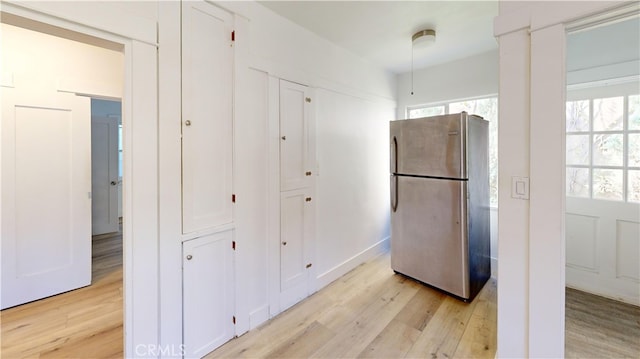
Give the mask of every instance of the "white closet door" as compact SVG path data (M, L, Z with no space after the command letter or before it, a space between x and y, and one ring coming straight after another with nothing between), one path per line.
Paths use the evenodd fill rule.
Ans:
M182 118L183 232L188 233L232 222L232 110L233 76L232 15L210 3L185 1L183 4L182 47Z
M1 241L2 263L2 290L1 305L3 309L88 285L91 281L91 193L90 99L69 94L22 89L2 88L2 125L1 164L2 226Z
M200 358L231 339L235 334L234 318L233 253L232 247L233 231L227 231L194 239L183 243L183 297L185 358Z
M309 139L310 130L309 126L310 106L311 100L308 87L283 80L280 80L280 154L281 158L280 167L280 174L281 192L310 186L311 170L309 156L311 152Z

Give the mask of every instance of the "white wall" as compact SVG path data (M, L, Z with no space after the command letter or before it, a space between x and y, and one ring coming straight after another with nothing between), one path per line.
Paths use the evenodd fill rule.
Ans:
M398 75L397 97L398 105L396 113L397 119L406 118L406 108L412 106L448 102L452 102L456 100L494 95L498 94L498 51L495 50L448 63L414 71L414 95L411 95L411 72ZM498 266L497 251L498 241L497 222L498 208L492 206L490 223L491 243L492 274L496 275Z
M234 190L238 197L235 214L237 250L238 332L257 326L269 317L269 306L277 289L273 273L279 271L279 264L273 260L279 247L278 190L277 163L272 166L278 155L277 111L278 77L314 88L313 102L317 137L316 193L313 202L316 206L316 241L314 268L320 288L385 248L389 234L388 201L388 122L395 117L395 76L380 69L253 2L226 2L219 4L236 14L236 92Z
M397 98L397 118L402 119L406 117L405 109L409 106L428 104L498 94L498 51L494 50L481 54L448 63L414 71L414 95L411 95L411 72L398 75Z
M123 93L124 65L124 58L121 52L94 46L2 23L0 28L2 33L2 82L16 87L33 86L55 90L95 94L107 97L121 98Z
M322 285L327 284L362 262L368 254L363 251L370 249L377 252L379 245L386 245L389 235L389 161L388 138L389 121L393 119L395 108L386 103L378 103L345 94L322 89L317 91L318 105L317 118L318 158L319 177L317 183L317 251L319 280Z

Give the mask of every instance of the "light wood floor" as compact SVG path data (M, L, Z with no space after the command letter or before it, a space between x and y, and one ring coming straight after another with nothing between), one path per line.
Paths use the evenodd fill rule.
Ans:
M94 236L93 243L93 252L92 285L44 299L4 310L0 313L1 329L1 348L0 357L5 358L117 358L123 356L122 249L122 235L113 235Z
M314 295L256 329L226 344L210 354L208 358L227 357L239 358L244 357L304 357L467 358L494 358L496 347L496 282L492 278L472 304L466 304L394 273L389 268L389 256L385 255L363 264ZM94 261L92 286L2 311L0 315L1 325L1 358L115 358L123 356L122 305L122 249L120 236L95 237L93 249ZM572 358L640 358L640 308L569 289L567 289L566 356Z
M234 358L306 358L313 357L336 358L358 357L369 358L494 358L496 347L496 281L491 279L473 302L468 304L399 275L395 275L390 268L388 254L362 265L317 293L258 328L228 343L209 354L207 358L229 357Z

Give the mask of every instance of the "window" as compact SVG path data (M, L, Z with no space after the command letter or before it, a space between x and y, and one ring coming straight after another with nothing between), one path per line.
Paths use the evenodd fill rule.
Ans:
M640 202L640 95L633 95L570 101L566 102L566 192L568 196L632 202Z
M469 113L478 115L489 121L489 166L490 188L490 202L491 206L497 206L498 202L498 159L497 155L498 151L498 135L497 131L498 121L498 102L497 97L484 98L440 104L429 106L421 106L411 107L407 109L408 118L416 118L461 112L465 111ZM640 118L636 121L640 129Z

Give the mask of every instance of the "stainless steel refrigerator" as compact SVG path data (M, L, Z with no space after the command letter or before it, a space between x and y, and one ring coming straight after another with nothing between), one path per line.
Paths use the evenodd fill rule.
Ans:
M481 289L490 276L490 228L488 160L488 122L481 117L462 113L390 122L391 216L391 266L394 271L413 278L467 301L471 301Z

